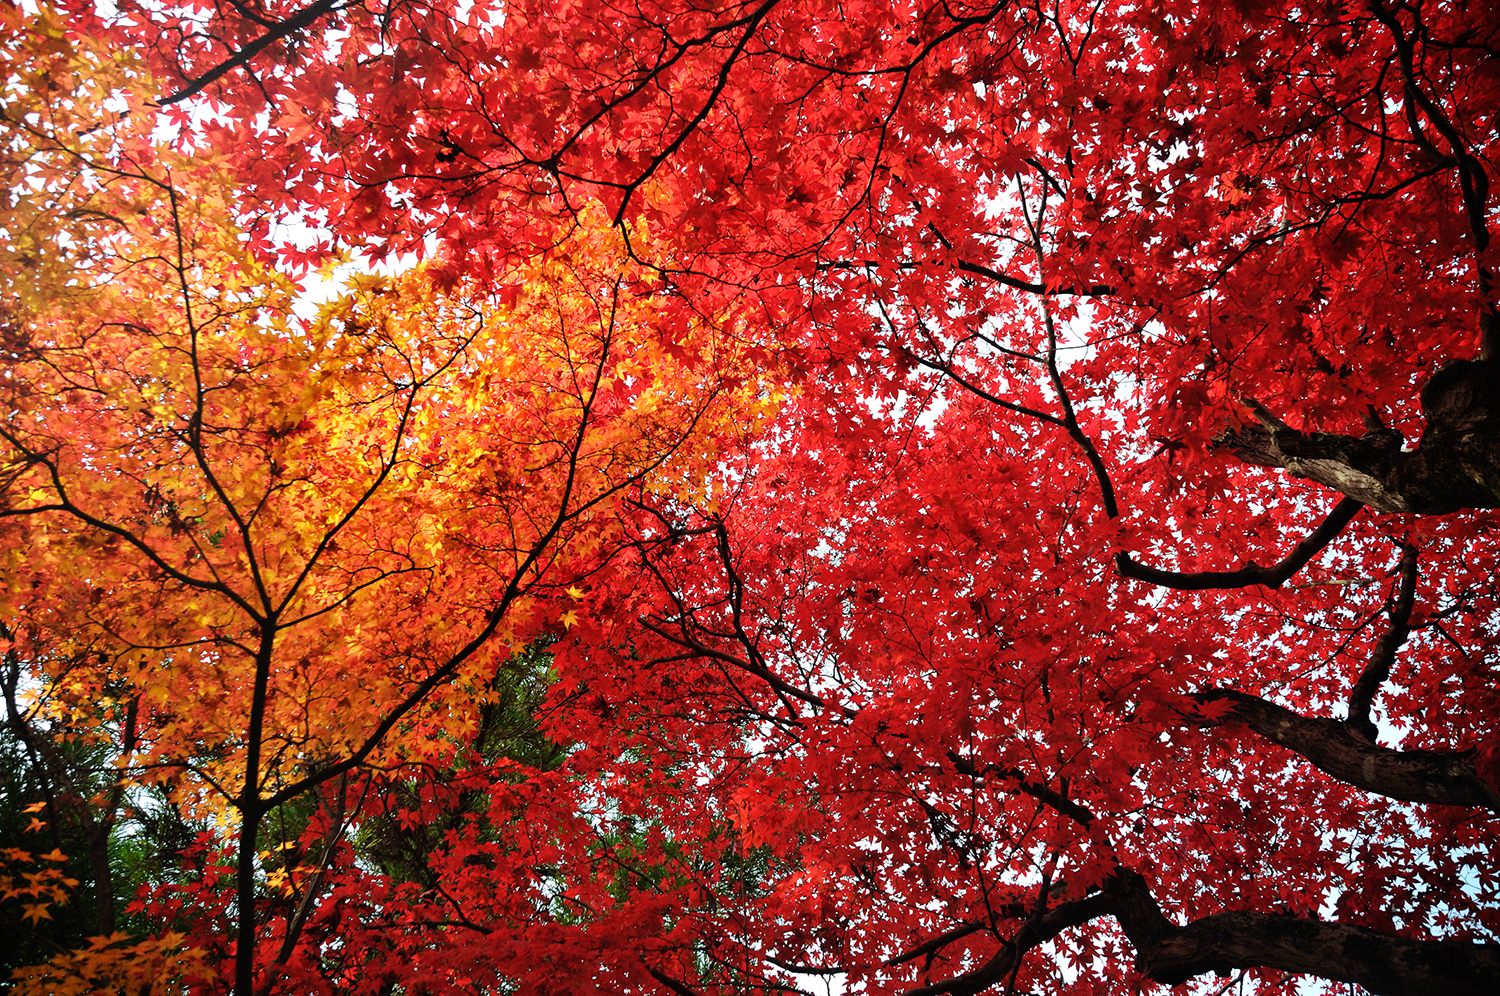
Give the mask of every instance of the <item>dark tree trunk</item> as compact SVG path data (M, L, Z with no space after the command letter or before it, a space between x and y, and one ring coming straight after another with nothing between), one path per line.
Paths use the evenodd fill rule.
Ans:
M1241 722L1260 735L1304 757L1316 767L1340 781L1394 799L1431 804L1481 807L1500 814L1500 794L1479 775L1474 763L1475 751L1395 750L1379 746L1341 720L1305 716L1258 697L1231 690L1212 690L1195 696L1204 703L1228 700L1234 704L1234 711L1219 723Z
M1109 883L1105 892L1113 901L1112 911L1137 951L1137 970L1157 981L1173 986L1210 971L1225 975L1242 968L1261 967L1354 983L1379 996L1489 996L1500 991L1500 946L1452 941L1414 940L1361 927L1294 916L1235 911L1208 916L1179 927L1165 917L1139 873L1121 870Z
M1381 511L1444 514L1466 509L1500 507L1500 382L1500 361L1462 360L1446 364L1436 372L1420 395L1426 426L1417 448L1405 450L1400 433L1378 426L1360 437L1323 433L1305 433L1288 427L1263 407L1251 402L1260 422L1220 435L1217 443L1250 464L1282 468L1295 476L1311 479Z

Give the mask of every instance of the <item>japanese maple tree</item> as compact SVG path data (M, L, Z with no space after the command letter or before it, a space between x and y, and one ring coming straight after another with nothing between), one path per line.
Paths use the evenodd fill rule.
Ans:
M168 649L182 702L224 685L226 716L254 715L254 688L206 681L224 651L192 656L203 634L243 643L246 671L294 683L250 726L214 731L200 767L244 818L314 786L326 793L304 844L327 855L299 914L258 916L254 895L238 895L241 936L319 925L282 974L251 979L243 943L237 988L716 992L784 989L824 975L851 989L918 994L1035 991L1113 992L1238 972L1269 993L1328 979L1389 993L1492 992L1499 984L1496 513L1500 506L1499 315L1494 284L1500 20L1490 4L900 3L480 3L449 8L406 2L126 3L69 5L60 32L137 58L173 170L211 170L222 214L159 225L167 276L188 269L172 240L233 222L234 272L420 251L427 261L407 276L362 284L318 322L320 353L227 312L247 284L185 292L173 336L205 306L225 328L213 379L264 363L274 386L220 444L248 456L193 455L162 492L150 436L99 429L70 359L23 372L53 407L13 429L16 521L78 521L67 543L99 542L109 523L139 539L90 570L124 571L90 612L129 645ZM452 539L517 521L480 483L485 418L530 422L488 379L512 353L477 304L520 280L638 307L642 341L615 408L636 434L598 468L609 541L527 532L534 562L497 569L489 542ZM737 403L786 401L753 439L734 432L651 488L646 454L683 437L689 403L648 405L639 378L696 377L724 350L769 370ZM543 764L505 763L470 732L501 652L555 634L540 728L560 749ZM358 702L326 701L258 651L272 616L302 599L310 627L290 659L366 681ZM179 364L96 394L136 424L162 396L194 398ZM272 484L312 431L332 452L311 511ZM606 242L601 215L628 260L629 285L569 276L577 241ZM377 780L386 735L410 721L426 767L443 777ZM253 527L235 522L241 492L197 508L220 461L270 504ZM419 466L434 439L440 470L363 499L362 474ZM77 575L50 568L27 610L87 600ZM338 391L328 425L270 419L316 390ZM267 782L243 744L265 741L310 771ZM575 427L593 411L545 386L536 419ZM370 853L409 855L374 870L334 828L365 820ZM238 880L253 879L255 819L241 818ZM455 661L503 603L506 635ZM175 415L191 452L206 423L199 399ZM528 428L503 467L560 443ZM540 626L542 592L567 599L566 625ZM367 573L395 593L345 612ZM410 644L420 618L477 620ZM42 437L86 448L63 476ZM541 521L564 521L579 500L553 488ZM566 377L599 366L598 345L561 365ZM418 404L428 369L461 378ZM350 331L373 325L408 330L390 346ZM136 363L112 332L110 372ZM315 233L315 245L280 236L287 220ZM445 841L400 838L436 821ZM47 207L48 225L96 217ZM410 452L387 431L413 418Z
M577 624L583 582L629 543L619 519L644 494L688 502L699 497L717 445L753 423L764 402L757 374L705 318L664 333L641 277L602 222L569 234L545 258L509 266L483 282L420 265L394 275L326 273L336 292L321 307L300 301L297 285L256 258L238 223L235 176L222 154L168 148L147 105L156 83L128 49L10 10L3 75L11 95L2 137L11 195L2 212L7 416L1 428L6 722L51 786L33 807L32 831L63 818L83 822L95 861L98 943L18 976L36 991L163 982L150 958L186 942L199 965L179 982L215 975L239 991L299 983L299 943L325 887L357 888L360 870L337 850L388 781L416 781L421 801L432 801L431 769L455 766L456 745L480 747L510 660L532 643ZM170 879L137 909L180 928L121 950L106 842L123 806L181 806L212 827L192 850L201 875ZM3 899L28 899L26 918L40 924L73 884L45 863L67 858L8 848L6 864L43 863L5 878ZM97 796L81 796L82 767L62 757L80 741L108 758ZM408 896L370 901L382 922L417 915ZM144 802L140 785L166 793Z

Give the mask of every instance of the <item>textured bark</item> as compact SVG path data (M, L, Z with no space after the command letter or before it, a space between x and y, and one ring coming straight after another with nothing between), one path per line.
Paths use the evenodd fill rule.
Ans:
M1465 360L1445 364L1431 379L1420 395L1426 426L1418 447L1405 451L1400 433L1379 427L1359 437L1322 433L1306 433L1292 429L1256 403L1252 403L1260 423L1222 434L1216 442L1247 463L1282 468L1295 476L1311 479L1381 511L1441 515L1465 509L1500 507L1500 393L1497 389L1497 361Z
M1296 917L1247 912L1229 912L1208 916L1178 928L1164 916L1140 874L1122 870L1105 890L1114 902L1112 911L1137 951L1137 970L1159 982L1174 985L1210 971L1224 975L1241 968L1260 967L1354 983L1379 996L1490 996L1500 990L1500 945L1410 939L1355 926Z
M1157 982L1176 985L1208 972L1224 975L1245 968L1264 968L1354 983L1379 996L1488 996L1500 990L1500 945L1413 939L1351 925L1292 916L1243 911L1218 913L1178 926L1165 916L1140 873L1121 868L1095 894L1059 905L1034 917L986 963L966 973L909 990L903 996L973 996L1012 979L1018 958L1064 930L1103 916L1114 916L1137 951L1136 969Z
M1473 752L1401 751L1380 747L1359 734L1344 721L1305 716L1254 696L1231 690L1215 690L1195 696L1202 702L1233 701L1232 719L1246 723L1253 731L1296 753L1332 777L1365 790L1399 800L1436 804L1481 807L1500 813L1500 795L1480 777L1474 765Z

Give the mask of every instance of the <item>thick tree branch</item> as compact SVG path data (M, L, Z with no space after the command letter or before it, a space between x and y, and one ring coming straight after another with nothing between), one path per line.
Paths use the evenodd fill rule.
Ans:
M1220 689L1200 693L1194 697L1202 703L1231 702L1234 707L1230 716L1218 723L1241 722L1260 735L1296 753L1332 777L1365 790L1403 801L1485 808L1500 814L1500 794L1480 777L1475 766L1473 752L1401 751L1380 747L1343 721L1305 716L1255 696L1232 690Z
M1500 988L1500 945L1410 939L1355 926L1289 916L1239 911L1211 915L1178 927L1165 917L1139 873L1122 870L1105 887L1112 911L1137 951L1137 969L1155 980L1172 986L1209 971L1226 974L1237 968L1260 967L1354 983L1379 996L1488 996Z
M1260 967L1354 983L1379 996L1427 996L1434 993L1456 996L1489 996L1500 982L1500 945L1412 939L1356 926L1293 916L1244 911L1218 913L1178 926L1164 914L1140 873L1121 868L1092 896L1062 904L1033 918L986 963L962 975L908 990L904 996L974 996L1004 982L1027 952L1067 929L1112 914L1137 951L1137 970L1158 982L1174 986L1204 973L1228 974L1237 969Z
M1426 426L1416 449L1404 450L1400 433L1380 427L1360 437L1294 430L1252 401L1248 402L1259 422L1223 433L1215 442L1249 464L1283 469L1295 476L1310 479L1386 513L1446 514L1467 509L1500 507L1500 406L1494 403L1500 395L1500 361L1456 360L1437 370L1420 395Z

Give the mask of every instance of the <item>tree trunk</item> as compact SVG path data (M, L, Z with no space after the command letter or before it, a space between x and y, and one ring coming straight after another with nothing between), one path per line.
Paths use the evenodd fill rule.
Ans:
M1139 873L1121 870L1108 884L1105 892L1114 900L1113 912L1137 951L1137 970L1157 981L1173 986L1210 971L1226 975L1240 968L1260 967L1354 983L1379 996L1489 996L1500 991L1500 945L1411 939L1360 927L1293 916L1236 911L1207 916L1179 928L1165 917Z
M1311 479L1382 511L1445 514L1465 509L1500 507L1500 371L1500 361L1459 360L1440 367L1423 390L1420 398L1427 425L1416 449L1404 449L1401 434L1380 426L1360 437L1323 433L1306 433L1290 428L1261 406L1251 401L1260 423L1225 432L1216 442L1247 463L1284 469L1295 476Z

